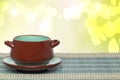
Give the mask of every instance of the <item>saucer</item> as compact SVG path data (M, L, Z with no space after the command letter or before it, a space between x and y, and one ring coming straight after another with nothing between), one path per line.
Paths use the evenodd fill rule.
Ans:
M17 70L28 71L36 71L47 70L56 66L60 64L62 60L58 57L54 57L49 60L48 61L44 63L42 62L43 63L39 63L29 64L31 63L28 64L16 63L11 57L7 57L3 59L3 63L8 66Z

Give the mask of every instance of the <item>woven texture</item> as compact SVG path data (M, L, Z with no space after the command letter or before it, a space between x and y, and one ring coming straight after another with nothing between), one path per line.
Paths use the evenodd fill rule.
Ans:
M98 54L92 53L74 53L56 53L55 55L61 58L62 58L62 63L58 66L49 70L36 72L26 72L18 71L14 69L8 67L2 63L2 59L7 56L9 56L9 54L0 54L0 80L8 79L8 80L12 79L11 80L15 79L14 80L18 79L19 80L27 79L28 80L120 80L120 54L114 54L116 53L111 54L103 53L96 53Z

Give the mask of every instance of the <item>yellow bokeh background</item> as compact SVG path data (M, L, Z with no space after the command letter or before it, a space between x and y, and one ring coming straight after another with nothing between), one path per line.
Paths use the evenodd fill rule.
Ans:
M98 53L101 52L103 53L108 52L112 53L114 52L119 53L120 51L120 4L120 0L0 0L0 53L8 53L10 52L10 48L5 45L4 41L8 40L12 41L14 37L18 35L31 34L35 34L48 36L52 39L57 39L61 41L60 45L55 48L54 47L55 52L77 53L89 53L94 52Z

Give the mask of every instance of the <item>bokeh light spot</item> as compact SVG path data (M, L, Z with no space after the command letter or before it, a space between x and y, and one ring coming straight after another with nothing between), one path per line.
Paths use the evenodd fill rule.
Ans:
M19 10L16 8L11 8L10 11L10 15L15 17L16 16L20 15L19 14Z
M108 5L102 4L100 4L98 13L99 15L100 16L105 19L110 19L112 15L111 9L110 9Z
M116 17L118 18L114 20L113 23L114 24L113 27L115 28L114 31L114 32L118 34L119 32L120 34L120 17Z
M111 0L111 4L114 6L116 6L117 2L117 0Z
M74 20L79 19L80 16L83 11L84 10L79 8L82 8L78 5L73 5L68 8L64 8L63 17L68 20L71 19L76 19ZM82 6L83 8L83 5Z
M33 11L35 10L29 9L24 13L24 16L27 22L32 23L36 20L37 16L37 14Z
M40 31L44 33L49 33L50 32L52 28L52 24L51 19L47 18L44 18L41 22L39 26Z
M103 25L103 30L105 34L108 38L110 38L114 36L116 32L116 29L114 28L116 28L112 22L110 21L109 21Z
M92 37L91 40L95 46L96 45L101 44L101 40L100 39L96 37Z
M115 52L119 52L119 46L117 40L114 38L112 38L109 42L108 46L108 50L110 53Z

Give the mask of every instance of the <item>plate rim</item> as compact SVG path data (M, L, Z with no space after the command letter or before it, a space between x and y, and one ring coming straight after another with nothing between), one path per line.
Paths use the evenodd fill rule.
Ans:
M7 63L9 62L3 61L6 59L11 57L9 56L6 57L2 60L4 64L10 67L18 70L29 71L33 71L42 70L49 69L58 65L62 62L62 59L56 56L53 56L59 58L61 60L59 62L52 64L46 63L46 65L37 65L33 66L35 65L29 66L31 65L26 66L22 65L17 65L17 63L13 64ZM11 60L13 60L12 57ZM47 66L47 64L48 64L48 65Z

